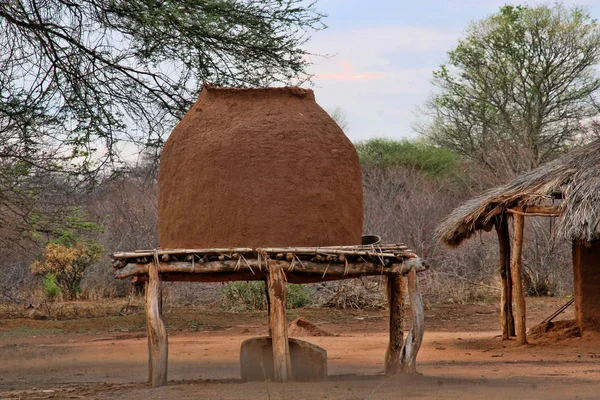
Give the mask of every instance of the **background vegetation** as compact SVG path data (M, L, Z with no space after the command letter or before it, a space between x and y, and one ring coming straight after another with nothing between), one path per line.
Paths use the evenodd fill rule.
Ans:
M130 295L133 290L127 282L114 281L107 257L102 251L149 248L157 246L157 155L165 135L194 99L204 78L217 83L241 86L307 79L303 45L308 31L322 28L321 16L311 5L291 1L210 2L216 7L195 10L195 15L167 7L148 9L145 2L60 2L16 1L0 4L0 43L12 51L0 57L0 302L18 304L38 303L46 299L80 299ZM560 6L519 7L507 6L491 17L474 23L434 76L435 94L423 108L425 119L417 128L421 134L418 140L373 139L355 144L362 164L366 233L380 234L385 242L404 242L433 266L422 278L426 301L470 302L496 300L499 296L497 277L497 245L493 234L484 234L452 251L433 238L435 227L455 206L493 185L500 184L591 139L596 134L597 98L599 88L600 30L596 22L580 8ZM527 227L524 272L529 295L565 295L572 292L570 244L554 240L552 219L533 218ZM290 308L314 304L343 308L385 307L382 279L378 278L290 287ZM261 284L199 285L166 285L167 304L222 303L227 309L261 309L265 303ZM137 166L123 162L118 145L144 144L136 149L144 154ZM172 61L181 67L180 79L172 82L159 66ZM233 21L244 24L239 38L223 32ZM106 47L115 34L122 35L131 46ZM342 109L331 112L346 127ZM90 34L98 38L96 47L88 47ZM207 25L189 24L188 20L203 21ZM202 30L204 26L214 27L214 32Z

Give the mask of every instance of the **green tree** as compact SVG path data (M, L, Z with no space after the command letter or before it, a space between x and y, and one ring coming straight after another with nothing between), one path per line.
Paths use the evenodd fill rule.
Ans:
M373 166L386 168L396 166L418 170L430 177L449 177L456 176L458 172L455 155L452 151L445 149L420 141L401 140L399 141L382 138L377 138L355 143L355 144L362 166Z
M451 150L486 167L491 171L508 177L533 168L553 158L570 146L579 135L586 120L598 113L595 102L600 84L596 67L600 58L600 27L583 8L558 5L552 6L503 6L498 13L471 25L466 36L448 55L448 62L435 71L433 83L437 91L425 108L431 119L418 130L434 143Z

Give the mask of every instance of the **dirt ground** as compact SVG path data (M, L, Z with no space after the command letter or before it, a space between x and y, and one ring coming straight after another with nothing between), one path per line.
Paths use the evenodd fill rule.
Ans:
M130 314L62 320L41 321L10 315L0 321L0 398L60 399L65 398L128 399L148 400L181 398L232 399L391 399L408 398L431 399L585 399L600 399L600 336L588 335L561 340L539 339L526 346L517 346L514 341L503 342L499 336L499 316L496 304L461 305L453 304L432 304L426 309L426 333L418 359L418 369L421 375L387 378L382 375L387 338L387 312L319 309L302 309L289 312L289 321L300 315L337 336L303 337L328 351L329 381L315 383L244 383L239 378L239 350L243 339L266 334L266 314L257 312L238 314L203 310L167 309L165 318L169 332L169 386L152 390L147 383L147 343L142 309ZM530 327L544 319L567 300L550 298L528 299L528 323ZM558 319L571 319L574 312L570 309Z

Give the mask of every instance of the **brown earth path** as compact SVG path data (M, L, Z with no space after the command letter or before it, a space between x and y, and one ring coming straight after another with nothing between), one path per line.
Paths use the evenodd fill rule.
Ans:
M147 376L147 344L143 332L120 332L108 328L112 320L106 320L106 331L99 329L93 334L54 330L41 330L56 321L0 320L0 398L37 398L160 399L183 398L233 399L376 399L420 398L495 399L529 398L533 399L600 398L600 342L597 337L572 338L558 342L516 346L514 341L502 342L495 329L498 316L494 305L485 305L434 305L427 312L427 333L418 360L418 369L423 375L389 379L381 376L387 339L386 311L359 311L301 310L302 315L338 336L303 338L327 349L330 381L317 383L244 383L239 380L239 345L248 337L264 334L264 321L261 315L212 314L204 319L211 321L210 329L171 331L169 341L169 386L153 390L145 383ZM564 299L539 300L529 302L530 325L541 320ZM85 326L86 320L79 320L78 330ZM29 331L19 330L23 325L28 326ZM87 325L99 322L90 320Z

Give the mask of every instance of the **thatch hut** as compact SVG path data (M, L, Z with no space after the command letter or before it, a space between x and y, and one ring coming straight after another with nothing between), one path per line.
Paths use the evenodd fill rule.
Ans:
M505 185L492 189L456 208L437 229L437 236L450 246L456 247L479 230L497 230L500 249L500 271L502 279L502 318L503 338L507 340L513 329L511 300L514 296L516 308L516 333L519 341L525 344L525 309L521 279L521 258L524 218L528 216L544 216L556 218L557 235L573 242L573 255L576 315L577 322L581 331L589 330L600 331L600 139L569 153L522 175ZM508 224L509 216L514 218L514 229L512 253Z

